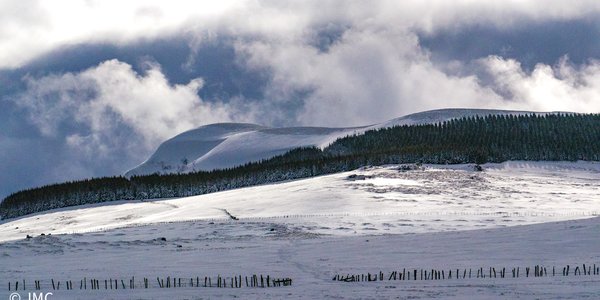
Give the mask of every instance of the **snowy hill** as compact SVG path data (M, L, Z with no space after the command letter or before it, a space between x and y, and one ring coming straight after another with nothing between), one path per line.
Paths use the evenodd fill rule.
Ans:
M174 173L184 173L194 171L220 169L238 166L249 162L258 161L282 154L294 148L314 146L323 148L339 138L353 134L359 134L368 130L403 125L431 124L457 118L475 116L518 114L531 113L522 111L487 110L479 109L442 109L416 113L398 118L382 123L368 126L347 128L303 127L273 128L253 124L237 123L223 123L207 125L183 133L172 138L161 144L152 156L140 165L126 172L125 176Z
M410 125L433 124L459 118L466 117L484 116L493 115L518 115L535 113L536 114L546 114L546 112L517 111L503 110L478 109L443 109L426 111L407 115L379 124L369 126L367 129L392 127L395 126Z
M54 210L0 222L0 281L4 286L0 293L5 300L14 290L15 281L27 282L27 290L21 285L18 291L26 300L35 280L41 281L41 292L52 292L56 298L77 299L194 299L199 298L284 299L388 299L406 296L415 299L582 299L599 299L598 274L574 275L574 269L586 265L600 266L596 250L600 245L600 219L594 217L600 208L597 183L600 178L600 164L593 162L540 162L512 161L499 164L485 164L483 172L473 172L473 165L427 166L408 171L396 165L364 168L348 172L276 184L271 184L184 198L143 201L119 201ZM407 270L429 269L473 271L473 277L402 281L388 280L390 272ZM229 280L238 275L269 274L278 278L293 277L293 286L275 288L230 288ZM189 283L191 278L211 276L214 284L218 275L228 277L228 289L185 284L176 288L160 288L156 279L168 277ZM521 267L521 278L480 278L476 270L492 268L499 270ZM332 280L336 274L375 274L380 271L386 273L383 281L347 282ZM104 287L105 280L130 280L137 279L135 289ZM533 277L533 265L548 266L548 276ZM101 280L101 288L90 290L89 278ZM570 276L561 276L562 267L571 265ZM74 282L75 289L64 289L66 279ZM80 289L81 280L88 278L87 289ZM150 277L150 287L144 288L142 280ZM52 289L55 281L63 281L60 289ZM13 290L7 290L9 281L13 284ZM527 277L525 267L532 268Z
M196 196L161 200L121 201L65 208L27 216L0 223L0 241L23 238L27 234L36 235L50 231L54 234L78 232L162 222L176 222L194 220L225 220L229 218L224 209L241 220L254 221L284 222L315 234L342 235L447 231L510 226L590 217L600 210L597 180L600 180L600 164L593 162L544 162L511 161L503 163L483 165L486 172L475 172L472 165L429 165L409 171L404 171L396 165L363 168L353 171L276 184L270 184Z

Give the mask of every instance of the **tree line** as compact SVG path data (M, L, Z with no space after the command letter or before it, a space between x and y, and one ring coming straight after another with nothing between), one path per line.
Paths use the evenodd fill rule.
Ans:
M262 184L353 170L362 166L407 163L421 163L444 164L500 162L511 160L575 161L579 160L600 161L600 114L549 114L543 115L531 114L527 115L497 115L466 117L433 124L399 126L368 131L363 134L340 138L324 149L310 147L294 149L282 155L232 168L183 174L172 174L125 177L106 177L49 185L17 192L5 198L0 205L0 216L4 219L62 207L118 200L136 200L191 196Z

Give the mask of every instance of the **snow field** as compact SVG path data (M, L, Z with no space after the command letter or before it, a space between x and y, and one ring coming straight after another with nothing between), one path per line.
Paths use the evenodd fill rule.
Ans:
M396 165L366 168L344 173L185 198L147 201L124 201L67 208L0 222L0 281L3 285L12 280L41 280L47 285L50 279L78 281L83 278L136 278L216 276L263 274L294 279L292 286L272 289L211 289L195 288L104 291L55 291L56 299L166 299L242 298L247 299L340 299L404 298L425 299L534 299L599 298L599 276L486 279L455 279L440 281L392 281L349 283L333 281L335 274L389 273L404 268L429 269L500 268L600 264L600 256L594 249L600 248L600 219L594 217L600 209L599 182L600 164L584 162L508 162L484 165L485 172L475 172L472 165L426 166L407 171ZM8 297L6 286L0 290L0 297ZM224 213L224 209L240 220L232 220ZM35 238L23 239L28 234Z
M485 172L475 172L472 165L438 166L425 166L416 170L403 171L397 166L370 167L343 173L276 184L271 184L184 198L142 201L120 201L61 209L10 220L0 223L0 241L20 239L30 235L87 232L162 222L178 222L194 220L216 220L230 218L222 211L225 209L240 220L251 221L264 221L293 225L312 233L333 235L394 234L464 230L500 227L594 217L600 212L600 184L600 164L583 162L567 163L508 162L503 164L484 165Z

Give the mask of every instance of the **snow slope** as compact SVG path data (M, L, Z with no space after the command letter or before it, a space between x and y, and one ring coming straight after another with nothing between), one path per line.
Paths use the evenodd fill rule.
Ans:
M456 118L474 116L484 116L492 114L522 114L531 112L473 109L443 109L423 112L409 115L378 124L367 126L351 128L295 127L283 128L270 128L258 125L237 123L223 123L204 126L183 133L161 144L152 156L138 166L126 172L125 176L142 175L157 173L182 173L201 170L209 170L226 168L238 166L249 162L258 161L282 154L294 148L310 146L324 147L341 137L353 134L359 134L368 130L403 125L427 124L441 122Z
M263 126L250 124L221 123L204 126L181 134L163 143L149 159L133 169L126 172L124 176L145 175L155 173L182 173L200 170L207 170L220 169L238 166L249 162L258 161L282 154L292 149L305 146L312 146L325 147L339 137L348 135L361 128L354 129L350 128L293 127L289 128L268 128Z
M475 172L472 165L427 166L419 170L401 171L395 166L365 168L354 171L276 184L265 185L177 199L141 201L121 201L48 211L0 223L0 241L20 239L28 235L85 232L162 222L227 219L224 209L244 221L263 221L290 224L304 231L316 234L342 235L432 232L489 228L591 217L600 212L600 163L580 162L517 162L484 165L486 172Z
M485 172L475 172L472 165L432 166L405 172L392 165L284 183L267 185L179 199L107 203L50 211L0 223L0 298L8 298L7 282L26 279L30 290L33 280L42 280L42 291L52 291L56 299L169 299L241 298L246 299L381 299L399 298L426 299L596 299L600 297L599 276L583 276L506 279L472 278L435 281L387 281L348 283L330 280L337 274L384 273L410 268L465 269L515 267L532 267L537 264L560 267L568 265L600 264L600 258L595 250L600 246L600 219L592 217L600 210L600 163L578 162L517 162L484 165ZM262 289L252 288L226 289L195 287L159 289L154 278L210 276L262 274L294 278L292 287ZM81 290L77 286L83 277L100 279L127 278L151 278L151 289ZM75 290L51 290L50 278L75 282ZM231 221L224 210L240 219ZM26 234L36 237L24 240Z
M0 269L0 298L8 299L7 281L27 280L31 292L33 280L41 280L41 291L54 293L49 299L344 299L599 299L599 276L564 276L494 279L471 278L428 281L386 281L351 283L331 281L336 274L359 274L400 271L404 268L473 269L493 267L498 269L520 267L521 271L538 264L560 268L568 264L572 267L600 263L596 250L600 245L600 218L582 220L468 231L396 235L337 237L303 235L292 228L276 224L232 221L177 223L118 229L99 233L39 237L1 244ZM202 287L158 288L154 278L211 276L214 283L218 274L225 276L263 274L294 279L292 287L270 288L206 288ZM79 290L79 280L85 277L102 280L112 278L127 279L137 277L137 289L101 290ZM63 281L60 290L51 290L50 278ZM142 289L140 280L144 277L151 278L149 289ZM64 289L64 280L72 280L76 289L68 291ZM20 291L23 299L28 299L26 292Z

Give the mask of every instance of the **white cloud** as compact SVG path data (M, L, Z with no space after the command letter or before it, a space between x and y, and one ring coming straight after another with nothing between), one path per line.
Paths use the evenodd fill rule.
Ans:
M109 132L107 122L117 116L121 125L125 124L143 137L145 145L152 147L165 138L200 124L231 120L259 120L267 125L281 121L282 115L293 115L286 122L290 125L298 124L339 126L360 125L377 122L412 112L443 107L470 107L515 109L591 111L596 110L596 62L578 69L564 62L554 67L540 65L529 75L522 70L517 61L494 57L480 60L494 84L482 84L476 75L449 75L446 66L434 65L427 50L421 48L415 30L429 31L478 22L488 22L502 26L524 20L563 19L580 17L597 12L599 5L594 1L577 1L568 5L561 1L538 2L534 1L499 2L466 1L384 1L368 2L310 1L295 2L265 1L234 2L191 9L184 4L163 6L151 1L139 6L135 1L128 2L113 16L114 22L102 22L115 7L112 1L77 2L73 9L81 12L77 20L65 14L62 19L73 32L57 30L55 34L67 40L107 38L121 41L174 31L190 33L191 54L188 65L193 65L194 51L204 43L212 41L220 34L227 34L235 38L238 61L250 68L268 70L271 75L265 91L265 98L251 104L244 103L244 98L226 99L234 102L211 104L198 98L197 91L202 87L202 80L193 80L186 85L170 85L158 66L151 66L142 77L125 64L112 60L78 74L69 73L28 80L27 96L38 101L26 101L44 132L51 134L71 112L78 111L73 120L87 125L92 133ZM341 28L342 36L324 51L314 45L320 29L329 27ZM82 135L78 133L68 138L71 144L88 143L91 138L98 139L98 135ZM56 7L43 7L50 17L40 18L53 24ZM50 94L58 105L39 105L39 99L47 99ZM152 25L133 22L139 18L151 20ZM465 68L462 64L454 62L453 69ZM103 33L92 36L85 32ZM468 70L455 74L470 74ZM82 102L78 98L92 98Z
M0 68L11 68L18 67L43 54L63 46L81 43L124 43L176 34L187 34L196 35L201 32L218 32L230 35L243 35L267 38L284 38L301 34L318 24L339 23L354 25L365 24L382 27L430 32L443 28L457 28L466 24L485 23L505 27L515 26L524 21L536 21L579 18L597 14L600 10L600 2L593 0L565 1L561 0L538 1L534 0L510 1L464 0L455 1L431 0L396 1L392 0L370 1L315 0L299 1L253 0L240 1L228 0L213 1L157 0L133 0L129 1L107 0L73 0L51 1L20 0L0 2Z
M144 75L137 74L130 65L116 60L109 60L82 72L48 76L40 78L27 78L27 90L16 99L17 103L28 110L31 119L46 136L65 136L67 144L90 157L97 156L107 157L117 152L124 152L133 157L144 156L159 143L170 137L199 125L235 119L244 120L245 114L239 113L236 108L219 103L206 103L197 94L203 83L199 77L184 85L171 85L162 73L158 65L149 63Z
M484 68L486 82L460 62L450 62L448 67L433 64L427 51L421 48L416 34L401 29L383 28L370 24L360 24L348 30L324 52L311 44L312 35L308 34L293 38L239 42L236 46L236 50L250 68L267 69L272 75L265 93L268 103L287 103L293 107L294 95L299 92L305 92L301 108L296 113L294 122L307 125L336 126L362 125L379 122L413 112L448 107L470 107L514 110L596 112L600 111L600 62L593 61L578 67L569 63L568 59L563 59L554 66L539 64L530 72L525 71L516 60L493 56L475 61ZM449 75L446 69L456 69L453 73L466 75Z
M343 126L354 125L363 125L397 117L406 113L442 107L491 107L499 104L501 98L490 89L480 87L475 76L459 77L448 76L432 64L427 53L420 48L416 36L408 32L389 30L380 30L368 28L354 28L346 32L340 40L329 48L327 52L322 52L301 40L278 42L256 42L248 44L238 44L238 52L245 57L250 67L257 68L267 67L273 74L266 95L273 102L290 100L296 91L309 91L302 109L297 116L296 122L311 125Z
M529 73L523 70L519 62L513 59L505 59L494 55L479 61L493 78L493 84L510 103L511 107L539 111L562 111L595 112L600 111L600 61L592 61L577 68L568 62L568 58L564 57L554 66L539 64Z
M37 57L60 47L80 43L125 43L144 39L148 39L183 31L186 23L199 20L204 24L211 24L215 18L241 4L231 0L209 1L196 1L192 2L175 0L169 2L154 0L121 1L111 0L89 0L85 1L77 0L51 1L20 0L0 2L0 68L6 67L11 68L18 67Z
M145 75L135 74L128 65L115 61L109 61L81 73L57 75L29 80L27 95L32 95L32 99L45 99L51 94L58 106L41 105L28 100L30 110L38 116L34 121L47 133L54 132L71 111L77 111L75 121L86 124L92 133L105 131L107 120L118 116L120 122L142 135L147 145L154 145L162 139L200 124L235 119L258 120L266 124L277 122L286 109L294 109L289 124L345 126L371 123L422 110L444 107L469 107L586 110L595 109L595 62L578 70L566 63L553 67L540 65L530 74L525 74L517 62L496 57L481 60L494 84L482 84L476 75L449 75L446 66L434 65L426 51L420 47L416 31L432 32L444 28L458 28L467 24L486 23L498 26L515 26L521 22L579 18L599 13L600 5L597 1L477 1L471 0L447 1L438 0L422 1L248 1L190 2L174 0L167 3L155 1L71 1L56 3L31 1L21 5L4 3L1 11L0 42L0 63L16 66L58 45L81 42L104 41L122 43L164 35L187 34L192 52L184 69L193 65L196 51L203 43L212 41L222 34L236 39L236 50L240 62L250 68L268 70L271 75L264 98L242 110L243 98L234 99L235 104L209 103L198 98L197 91L203 84L200 79L172 87L157 66L151 66ZM324 51L315 46L319 30L329 27L341 29L342 36ZM72 144L82 143L82 136L75 135L68 138ZM463 68L460 62L452 68ZM77 98L92 98L82 102ZM238 116L239 111L251 111Z

